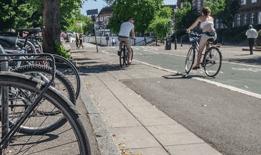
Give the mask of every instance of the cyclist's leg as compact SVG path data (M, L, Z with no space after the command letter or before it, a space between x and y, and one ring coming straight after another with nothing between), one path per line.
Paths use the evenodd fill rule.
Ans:
M127 63L131 64L132 60L131 57L133 53L133 51L129 42L129 40L126 40L125 44L126 44L128 51L128 55L129 59L128 60L129 62Z
M119 41L119 48L118 55L120 56L123 44L124 38L119 37L118 39Z
M197 59L196 63L193 68L194 69L198 69L201 61L202 55L202 53L206 46L207 42L207 40L210 38L208 36L203 34L201 37L199 44L198 51Z

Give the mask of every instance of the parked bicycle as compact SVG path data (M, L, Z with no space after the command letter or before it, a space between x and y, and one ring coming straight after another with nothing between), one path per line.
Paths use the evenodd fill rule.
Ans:
M76 111L72 103L56 90L52 86L55 76L56 69L55 64L55 60L53 56L48 54L17 54L7 55L2 48L0 48L1 56L0 54L1 69L7 71L1 71L0 75L1 125L2 130L1 131L0 153L4 155L9 154L73 154L90 155L90 148L87 135ZM48 82L42 81L31 76L14 73L8 71L8 63L15 61L44 61L44 60L49 62L53 66L49 66L52 68L51 78ZM38 133L39 129L46 130L46 126L49 126L52 121L61 118L64 120L64 125L57 128L57 126L42 133ZM39 111L48 110L50 112L57 109L61 111L58 115L41 114ZM31 129L31 132L27 134L22 134L21 130L25 128ZM19 109L15 111L11 111L12 106L16 106ZM28 59L19 59L19 57L28 57ZM36 59L32 57L38 57Z
M201 67L203 67L205 74L210 77L215 77L219 72L221 68L222 64L222 55L217 45L216 47L214 39L209 39L207 43L205 51L203 53L203 59L201 62ZM200 34L195 32L190 32L192 33L188 33L189 37L189 41L190 41L192 45L189 50L186 57L185 62L185 73L188 75L190 72L194 64L198 50L199 42L201 36Z

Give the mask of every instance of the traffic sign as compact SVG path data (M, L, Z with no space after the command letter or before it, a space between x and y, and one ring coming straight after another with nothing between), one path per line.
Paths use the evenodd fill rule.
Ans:
M87 15L94 15L98 14L98 9L94 9L90 10L87 10Z

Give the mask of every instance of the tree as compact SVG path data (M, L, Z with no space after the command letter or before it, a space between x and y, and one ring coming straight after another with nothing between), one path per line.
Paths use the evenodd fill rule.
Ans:
M59 51L61 45L60 41L60 37L61 29L63 29L64 30L67 25L68 27L68 22L70 18L72 18L75 12L78 11L82 3L82 0L44 0L43 21L44 29L44 33L43 31L44 36L43 47L45 52L52 53L61 53L61 51Z
M144 34L146 30L147 30L157 11L161 6L163 2L163 0L127 0L129 1L123 0L116 0L113 4L113 15L110 20L109 25L113 32L118 32L120 27L120 24L124 21L125 21L130 17L134 17L135 21L135 31Z
M175 27L176 31L182 31L189 27L195 20L197 18L198 14L193 9L192 11L192 7L190 2L184 2L183 5L183 7L177 10L177 12L175 14Z
M224 12L225 6L225 1L227 0L205 0L204 2L204 6L206 6L210 8L211 10L211 14L214 16L218 16L223 10Z
M69 26L65 28L67 29L66 30L72 31L74 32L85 33L83 34L91 33L93 30L93 23L90 17L82 15L81 15L80 11L79 11L77 16L75 18L71 18L69 22Z
M221 18L223 22L228 28L232 28L233 23L234 19L234 18L240 7L240 2L237 0L225 0L225 7L223 12L221 12L219 17Z
M172 10L170 8L166 7L162 8L156 13L156 15L150 24L149 29L149 30L153 32L158 39L163 40L166 36L171 30L171 26Z
M37 26L39 26L39 20L41 20L34 15L36 15L40 13L38 8L35 7L35 5L32 5L34 0L21 0L13 1L15 0L11 1L0 1L0 31L5 31L9 29L15 29L19 28L30 27L34 25ZM36 1L36 3L39 3L39 1Z

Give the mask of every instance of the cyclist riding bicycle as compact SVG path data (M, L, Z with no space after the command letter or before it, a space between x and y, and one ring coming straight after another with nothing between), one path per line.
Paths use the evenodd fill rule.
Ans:
M201 62L202 53L206 46L209 39L214 39L215 41L217 37L214 26L214 19L211 15L211 11L210 8L206 7L205 6L202 10L202 15L196 19L196 20L187 30L187 32L189 32L196 27L200 22L200 28L202 31L203 32L200 39L198 50L198 54L196 63L193 67L194 70L201 68L199 67Z
M128 21L122 23L120 27L120 32L119 30L118 38L120 42L119 46L119 50L118 54L119 56L122 48L122 44L125 44L128 50L128 56L131 57L131 55L133 52L133 51L129 42L129 39L130 37L134 39L135 38L134 23L134 18L130 17L128 20ZM132 59L127 59L129 60L128 64L131 64Z

